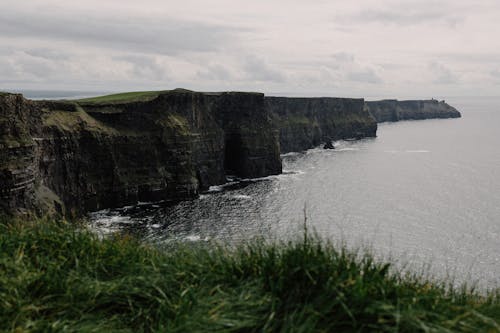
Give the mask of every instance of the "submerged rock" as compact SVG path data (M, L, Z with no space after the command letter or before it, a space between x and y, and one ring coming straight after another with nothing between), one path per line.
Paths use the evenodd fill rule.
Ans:
M335 149L335 148L331 140L328 141L324 144L323 149Z

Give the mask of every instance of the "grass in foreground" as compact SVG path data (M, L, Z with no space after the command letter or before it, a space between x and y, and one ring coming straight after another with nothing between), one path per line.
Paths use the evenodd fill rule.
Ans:
M101 332L404 332L500 332L500 296L498 291L490 292L489 296L480 296L465 289L457 290L442 284L429 282L420 277L389 273L389 264L376 263L370 256L360 256L307 237L301 241L271 245L256 242L231 250L214 246L182 244L168 251L153 248L128 237L100 240L88 231L79 231L67 224L38 221L30 224L9 222L0 223L0 330L22 332L34 331Z

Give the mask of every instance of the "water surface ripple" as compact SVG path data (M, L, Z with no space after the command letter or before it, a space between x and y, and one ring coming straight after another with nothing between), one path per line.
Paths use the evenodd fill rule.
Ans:
M340 240L353 247L369 247L379 256L389 257L418 269L430 263L430 272L439 276L450 275L458 281L477 282L480 286L492 287L500 285L500 142L498 129L500 125L500 99L462 99L448 101L462 112L462 119L413 121L379 125L378 138L350 142L337 142L335 150L312 149L305 152L283 155L284 174L257 180L251 180L213 189L198 199L169 206L158 204L146 204L114 210L106 210L91 214L92 225L101 232L119 231L132 232L149 241L160 242L182 239L187 241L220 240L227 242L238 242L257 237L284 239L295 237L302 232L303 212L306 205L308 225L322 236L336 241Z

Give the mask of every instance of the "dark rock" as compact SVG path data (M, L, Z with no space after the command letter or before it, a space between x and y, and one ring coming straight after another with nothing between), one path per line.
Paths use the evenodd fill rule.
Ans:
M331 140L329 140L324 144L323 149L335 149L335 148Z
M455 108L449 105L444 101L433 100L410 100L406 101L390 100L372 101L366 102L366 106L377 122L393 122L403 120L414 120L440 118L458 118L462 116Z
M342 139L372 137L376 136L377 125L374 119L368 112L362 99L334 98L297 98L275 97L266 97L266 106L270 112L276 125L280 132L280 141L281 153L304 150L318 146L322 142L329 140L338 140Z
M142 101L103 103L98 102L28 101L20 95L0 94L0 211L11 213L25 212L59 213L69 216L78 216L87 211L125 205L139 201L168 200L181 200L196 197L199 191L226 181L226 169L240 178L260 177L281 172L278 137L264 104L264 95L252 93L230 93L208 94L182 90L160 92L156 97Z

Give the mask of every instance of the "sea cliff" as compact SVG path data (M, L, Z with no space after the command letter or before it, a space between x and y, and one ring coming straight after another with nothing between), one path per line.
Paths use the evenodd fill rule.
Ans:
M224 183L228 174L244 178L261 177L282 172L278 136L265 106L263 94L230 92L218 93L200 93L180 89L133 97L93 99L77 101L31 101L18 94L0 94L0 210L7 212L55 212L66 215L78 216L87 211L153 200L182 200L196 197L200 191L214 185Z
M368 112L362 99L336 98L299 98L277 97L265 97L266 108L269 110L280 133L280 145L282 153L305 150L333 140L370 137L376 137L377 124L375 120Z
M126 93L79 100L31 101L18 94L0 93L0 213L17 214L58 214L77 217L89 211L132 204L142 201L175 201L195 198L210 186L224 183L228 175L244 178L262 177L282 173L280 154L309 149L323 143L331 147L331 140L376 137L377 122L411 119L458 117L460 113L444 102L430 101L402 101L390 100L365 103L363 99L266 97L260 93L236 92L206 93L178 89L169 91Z
M457 118L461 117L461 113L444 101L439 101L434 99L428 100L411 100L401 101L389 99L390 100L372 101L367 101L366 104L367 108L377 121L378 122L393 122L403 120L415 120L441 118Z

